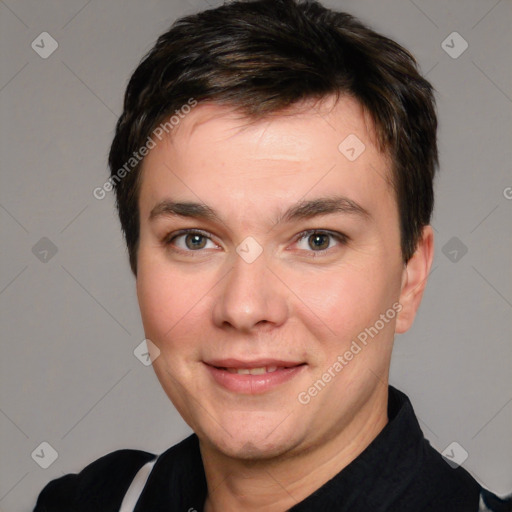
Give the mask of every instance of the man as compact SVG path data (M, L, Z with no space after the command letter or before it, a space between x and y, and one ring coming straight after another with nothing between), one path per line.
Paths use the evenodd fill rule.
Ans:
M299 3L294 0L259 0L235 2L179 20L159 40L131 77L109 158L112 184L136 282L141 313L153 365L163 389L195 434L158 456L141 451L123 450L106 455L75 475L68 475L49 483L40 495L35 511L285 511L446 511L511 510L510 504L486 491L463 469L450 466L423 437L407 396L387 385L394 334L409 330L422 299L433 257L433 231L429 224L433 206L433 179L437 165L436 118L431 85L418 73L413 57L398 44L370 30L349 15L328 10L315 2Z

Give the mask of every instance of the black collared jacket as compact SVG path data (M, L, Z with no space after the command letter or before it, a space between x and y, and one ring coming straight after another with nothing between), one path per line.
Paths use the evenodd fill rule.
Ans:
M376 438L356 459L310 496L291 508L291 512L497 512L512 511L512 498L500 499L480 486L463 467L452 467L429 443L424 437L409 400L403 393L389 386L388 423ZM123 499L135 476L144 465L157 457L153 454L137 450L119 450L104 456L89 465L78 474L70 474L50 482L40 494L34 512L118 512ZM195 434L158 456L137 501L134 512L202 512L207 492L207 486L197 438Z

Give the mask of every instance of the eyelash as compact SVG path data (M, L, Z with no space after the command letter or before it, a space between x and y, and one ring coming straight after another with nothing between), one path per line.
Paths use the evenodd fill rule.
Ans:
M163 241L166 246L171 246L173 250L180 253L184 253L193 257L193 253L202 253L201 249L195 250L186 250L172 247L172 243L181 236L191 235L199 235L213 242L209 233L195 228L185 229L170 234L165 237ZM314 229L301 232L294 238L294 244L313 235L323 235L330 236L336 240L342 245L346 245L350 238L342 233L328 230ZM305 251L311 253L308 257L318 257L323 255L332 249L330 246L329 248L316 251Z

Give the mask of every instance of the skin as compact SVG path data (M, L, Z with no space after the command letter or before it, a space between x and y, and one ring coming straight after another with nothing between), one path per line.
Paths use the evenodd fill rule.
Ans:
M174 132L155 147L144 160L140 199L140 244L138 250L137 292L146 336L160 351L153 365L161 385L186 422L198 434L208 485L205 511L285 511L312 493L358 456L387 424L387 384L394 334L410 329L422 297L433 255L433 228L426 226L414 256L404 265L400 248L399 218L395 194L386 179L390 171L390 159L375 147L372 124L356 100L343 96L337 103L330 97L251 124L226 106L205 103L194 108ZM269 357L307 363L292 379L262 394L234 393L215 383L203 361L231 357L245 360ZM296 399L330 368L364 329L372 325L397 301L403 309L305 405ZM345 195L368 211L369 218L344 212L276 224L280 212L299 201L333 196ZM150 220L151 210L162 200L203 202L217 211L222 221L160 215ZM365 144L366 150L352 163L337 148L349 134L355 134ZM327 235L319 241L326 250L321 254L308 236L298 240L299 233L312 229L343 233L348 239L345 244ZM235 250L247 236L253 237L264 250L256 260L248 264ZM192 245L185 235L168 242L176 230L197 228L210 234Z

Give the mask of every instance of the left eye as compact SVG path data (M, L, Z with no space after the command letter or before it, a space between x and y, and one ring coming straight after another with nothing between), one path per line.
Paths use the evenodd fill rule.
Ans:
M347 237L340 233L335 233L323 231L317 231L313 230L302 233L296 243L302 242L306 242L308 247L302 247L303 250L312 250L315 252L322 252L332 248L331 241L334 238L338 243L345 244L347 241Z

